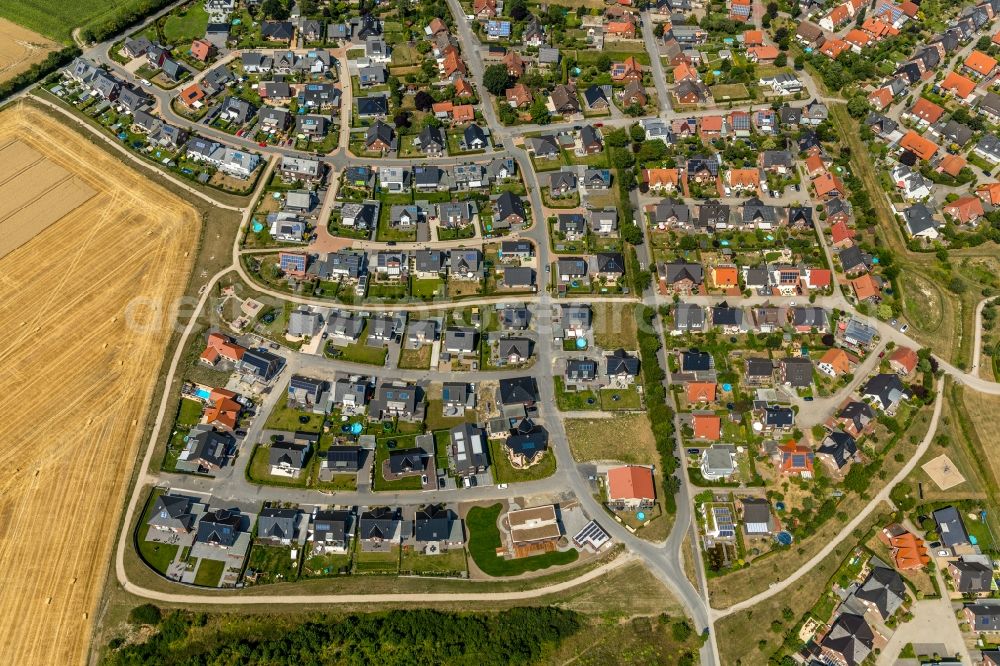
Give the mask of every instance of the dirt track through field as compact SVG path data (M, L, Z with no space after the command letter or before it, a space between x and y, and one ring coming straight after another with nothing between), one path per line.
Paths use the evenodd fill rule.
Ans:
M26 146L42 158L38 183L59 172L61 181L91 195L31 240L0 259L0 457L0 618L0 664L79 664L85 660L94 608L106 573L125 488L134 460L169 330L167 314L186 284L200 223L194 208L132 171L43 113L22 106L0 114L0 146ZM51 186L36 188L36 210L63 215L65 189ZM0 168L0 194L6 174L6 164ZM16 148L23 160L32 157L24 148Z

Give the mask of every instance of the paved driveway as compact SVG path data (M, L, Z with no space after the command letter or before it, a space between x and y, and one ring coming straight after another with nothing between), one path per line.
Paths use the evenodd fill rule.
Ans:
M878 666L890 666L895 663L900 652L907 643L921 644L931 642L944 645L946 652L941 656L959 654L963 665L972 663L966 648L964 639L960 631L950 600L946 598L940 599L927 599L915 601L912 606L913 620L900 625L881 652L877 661ZM940 589L945 590L944 582L937 572Z

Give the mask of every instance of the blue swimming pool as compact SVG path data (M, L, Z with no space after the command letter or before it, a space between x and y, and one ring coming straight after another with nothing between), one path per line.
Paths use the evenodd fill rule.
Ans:
M202 388L198 388L194 391L196 396L203 400L208 400L211 394L209 390Z

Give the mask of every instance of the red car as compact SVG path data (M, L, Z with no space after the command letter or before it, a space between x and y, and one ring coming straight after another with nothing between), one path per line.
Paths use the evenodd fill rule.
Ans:
M265 142L258 142L258 145L261 147L267 147L267 143Z

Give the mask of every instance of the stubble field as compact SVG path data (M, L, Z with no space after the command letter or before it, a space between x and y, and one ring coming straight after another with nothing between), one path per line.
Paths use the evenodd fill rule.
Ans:
M26 70L32 65L43 60L51 52L60 48L59 44L39 34L5 19L0 18L0 81L4 81Z
M0 114L0 157L0 182L13 176L5 161L13 154L32 157L47 165L35 177L41 183L55 173L91 195L72 208L58 188L44 188L36 194L36 210L58 219L0 259L0 459L0 618L0 664L73 664L85 661L94 609L108 567L122 503L170 330L168 313L185 287L201 220L191 206L121 164L54 119L35 109L17 106ZM3 190L0 200L14 195Z

